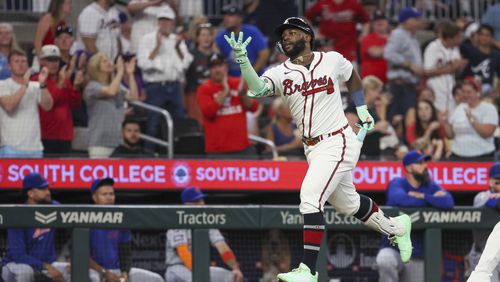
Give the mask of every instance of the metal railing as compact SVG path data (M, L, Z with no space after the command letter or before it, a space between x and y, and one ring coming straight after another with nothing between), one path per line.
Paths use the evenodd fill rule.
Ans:
M249 139L252 141L264 144L270 147L272 152L273 158L275 158L279 157L279 155L276 146L274 142L270 140L256 135L250 134L249 135Z
M168 159L173 159L174 145L174 140L173 131L174 133L173 124L173 120L170 114L167 110L148 104L138 101L129 101L128 103L129 107L130 105L147 110L154 113L162 115L165 119L166 123L167 140L166 141L147 135L141 134L141 138L149 142L163 146L167 148Z

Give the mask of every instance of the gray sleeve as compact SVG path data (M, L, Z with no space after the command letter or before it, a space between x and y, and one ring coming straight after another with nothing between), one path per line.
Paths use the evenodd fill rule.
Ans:
M224 241L225 239L218 229L210 229L209 232L209 237L211 245L215 245L215 243L220 241Z
M188 245L189 243L188 237L186 231L187 233L187 230L181 229L173 229L167 231L167 239L172 247L176 247L184 244Z
M398 30L394 30L390 36L388 41L384 49L384 57L390 64L395 65L399 65L404 64L405 60L404 56L401 55L401 51L399 50L401 45L406 39L404 38L404 34Z
M473 206L477 208L480 207L484 206L489 199L490 194L489 191L484 191L479 193L474 197Z
M90 81L87 85L84 90L84 99L87 101L100 98L102 89L104 86L100 83L96 81Z

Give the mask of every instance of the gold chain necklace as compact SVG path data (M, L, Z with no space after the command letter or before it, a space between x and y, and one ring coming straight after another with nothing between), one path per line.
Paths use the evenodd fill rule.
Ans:
M307 59L308 59L313 56L313 53L312 52L310 53L309 54L300 56L290 61L293 63L296 64L301 64Z

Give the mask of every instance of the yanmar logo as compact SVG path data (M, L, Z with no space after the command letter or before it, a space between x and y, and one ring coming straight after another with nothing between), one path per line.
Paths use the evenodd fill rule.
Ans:
M52 222L57 220L57 212L55 212L55 211L46 215L37 211L35 211L35 220L43 224L48 224Z
M421 212L417 211L408 215L411 219L412 223L419 221L423 218L423 223L477 223L481 222L481 211L425 211Z
M422 214L424 218L424 223L477 223L481 222L481 215L482 215L481 211L423 211Z
M74 211L70 212L59 212L61 223L69 223L67 224L76 223L100 223L121 224L123 221L123 212L107 212L85 211ZM35 210L35 220L41 223L46 224L56 221L58 217L58 213L55 211L51 213L46 215Z
M62 223L102 223L121 224L123 221L123 212L108 212L81 211L77 212L60 212Z

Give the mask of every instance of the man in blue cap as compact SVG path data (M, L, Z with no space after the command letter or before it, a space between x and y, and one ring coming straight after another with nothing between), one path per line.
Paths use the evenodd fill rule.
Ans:
M403 158L403 164L405 171L405 177L397 177L390 181L387 191L387 206L404 207L423 207L428 206L440 209L452 209L454 206L454 201L450 193L431 180L428 172L427 163L431 158L429 155L422 154L417 151L413 150L407 153ZM383 236L376 259L377 266L379 274L379 281L390 282L406 281L415 282L424 282L424 275L413 275L416 273L424 273L423 254L423 234L418 232L412 233L413 249L413 259L409 264L405 265L402 261L396 247L392 246L387 238Z
M497 224L490 234L490 230L473 230L473 244L469 256L470 269L474 269L468 281L468 282L491 281L496 282L500 281L500 267L499 263L500 257L500 243L497 238L500 238L500 224ZM496 162L490 169L489 174L489 189L481 192L476 195L474 199L474 207L486 207L494 209L498 212L500 212L500 162ZM495 238L496 235L496 240L488 240L488 238Z
M190 229L172 229L167 231L166 236L166 259L167 269L165 273L165 280L168 282L192 282L192 255L191 251L192 235ZM240 270L239 265L233 252L226 242L225 239L218 229L209 229L209 237L211 245L216 248L222 259L233 271L230 271L224 268L212 266L210 268L210 281L225 282L243 282L243 275ZM207 196L197 187L191 187L183 190L181 194L181 200L186 205L205 205L204 198Z
M417 91L416 88L420 80L424 74L422 54L420 44L415 37L416 33L422 26L421 18L422 14L414 8L406 8L401 10L399 17L399 21L400 25L392 32L384 49L384 57L388 63L389 69L387 73L387 77L389 81L389 89L393 96L392 101L389 107L389 117L395 126L401 125L404 117L407 110L416 106Z
M38 281L41 277L46 276L57 282L70 281L69 262L56 262L55 235L55 229L45 228L9 228L7 232L7 242L8 240L7 254L3 260L2 277L5 282L29 282ZM26 199L25 204L30 205L60 204L52 200L49 188L49 183L37 172L26 174L23 180L23 198Z
M147 270L136 268L132 268L131 247L132 236L130 230L118 229L90 229L90 255L91 257L89 265L92 270L90 272L90 278L91 282L107 281L134 282L150 281L153 282L163 282L162 276ZM114 180L111 178L96 179L92 184L90 189L94 203L97 205L115 205Z

